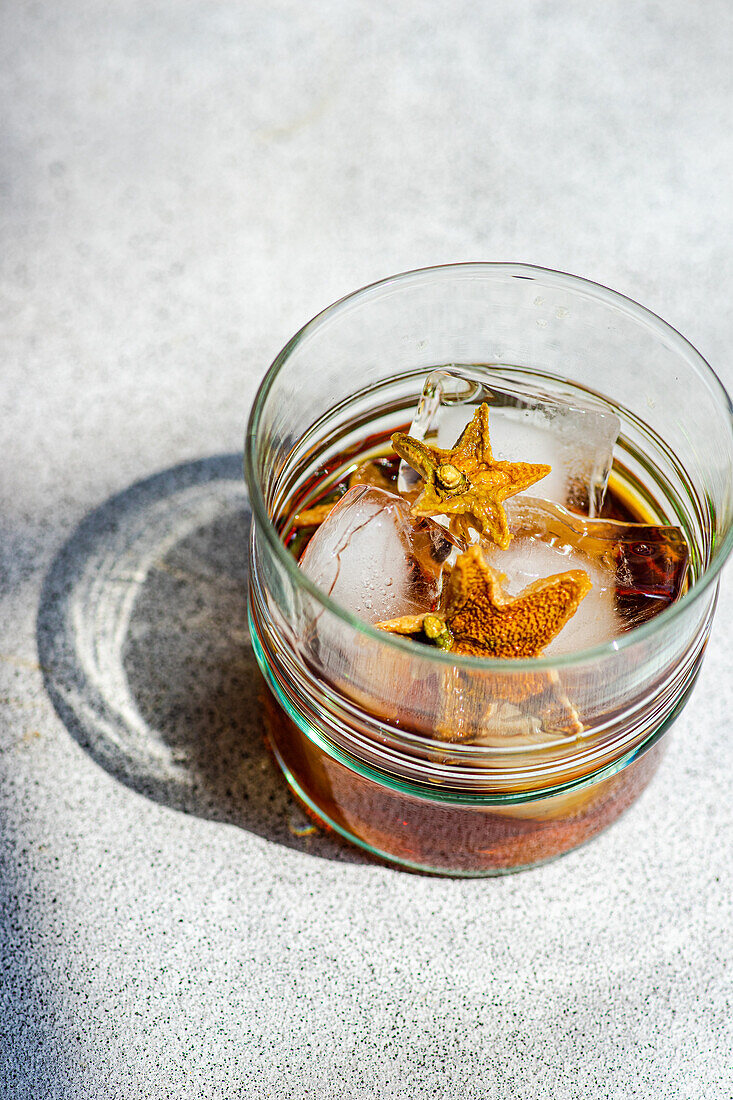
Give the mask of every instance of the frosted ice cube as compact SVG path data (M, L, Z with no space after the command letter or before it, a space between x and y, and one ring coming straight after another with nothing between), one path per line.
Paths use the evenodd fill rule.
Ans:
M676 526L644 524L601 518L590 519L568 511L560 506L527 495L508 502L508 522L513 531L533 534L556 545L569 544L613 573L617 609L624 631L645 622L677 600L686 587L689 556L689 550L683 531Z
M521 387L496 385L479 366L453 366L434 371L428 376L409 434L432 445L448 449L453 446L479 404L485 401L490 407L489 422L493 454L496 460L550 464L553 471L541 480L541 493L544 498L579 509L592 516L598 514L602 505L620 425L618 417L607 410L525 391ZM400 466L398 486L403 492L415 486L417 477L403 461Z
M312 537L299 564L307 576L342 606L372 623L409 614L419 614L436 607L440 589L442 565L458 542L431 519L415 519L410 514L410 505L400 497L374 486L358 485L347 492Z
M638 524L579 516L554 503L527 496L518 496L507 502L507 518L514 536L508 550L504 552L488 547L487 559L508 577L507 589L511 593L538 578L574 568L582 568L589 574L593 587L567 625L545 651L545 655L558 655L601 643L649 619L681 596L686 581L688 549L681 529L671 526Z
M534 581L570 570L583 569L590 577L592 587L566 625L543 652L543 656L558 656L596 646L613 639L622 631L622 625L615 611L615 590L613 573L568 544L551 544L534 535L514 537L506 552L490 546L486 552L487 561L494 568L505 575L504 589L509 595L516 596L528 585Z

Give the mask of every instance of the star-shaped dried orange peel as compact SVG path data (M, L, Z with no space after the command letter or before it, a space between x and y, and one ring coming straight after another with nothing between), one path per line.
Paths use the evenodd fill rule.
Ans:
M576 737L582 734L585 728L575 707L565 692L558 673L554 669L524 673L512 673L510 678L500 673L484 676L479 692L469 676L454 666L442 670L442 689L431 735L436 741L461 742L485 746L506 745L508 739L518 737L522 740L540 743L557 736Z
M474 545L458 557L442 594L438 611L379 622L376 626L388 632L410 635L420 635L453 653L490 658L530 658L539 656L570 619L591 587L589 575L581 570L572 570L535 581L514 598L503 591L499 574L488 565L479 546Z
M502 501L526 489L551 472L550 465L521 462L494 462L490 441L488 421L489 407L484 402L478 409L451 450L432 447L403 433L394 433L391 438L396 453L414 469L424 481L424 488L410 510L414 516L446 515L465 518L474 524L481 534L503 549L508 547L511 538Z

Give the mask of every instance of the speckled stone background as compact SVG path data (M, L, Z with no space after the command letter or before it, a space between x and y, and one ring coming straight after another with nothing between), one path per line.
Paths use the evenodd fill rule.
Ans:
M572 271L610 285L645 303L686 334L733 386L731 140L733 12L728 1L409 3L182 0L69 0L61 5L7 0L0 14L1 141L0 580L0 1095L6 1100L446 1097L728 1100L731 1094L731 734L733 727L733 578L727 574L703 674L656 781L639 804L594 844L540 870L503 880L455 881L404 875L308 831L266 756L243 602L247 518L238 462L245 420L258 380L282 344L314 312L356 286L407 267L464 259L522 260Z

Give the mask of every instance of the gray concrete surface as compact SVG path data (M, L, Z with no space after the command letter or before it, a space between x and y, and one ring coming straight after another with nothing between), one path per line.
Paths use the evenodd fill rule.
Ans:
M0 1095L8 1100L450 1097L729 1099L731 1092L731 777L733 584L727 575L703 673L655 784L621 822L590 846L538 871L503 880L463 882L410 876L373 863L319 834L310 836L264 754L242 602L246 521L236 458L256 382L286 339L316 310L360 284L407 267L464 259L522 260L581 273L638 298L683 331L733 386L731 135L733 15L729 3L403 3L182 0L72 0L58 5L8 1L1 12L0 585L0 936Z

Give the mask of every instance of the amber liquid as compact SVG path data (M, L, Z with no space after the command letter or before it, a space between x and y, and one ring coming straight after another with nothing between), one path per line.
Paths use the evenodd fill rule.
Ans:
M356 773L315 746L271 698L265 710L269 744L293 790L315 822L390 862L425 871L462 875L500 874L531 867L556 857L584 843L609 826L638 798L657 770L667 742L662 739L617 774L582 789L507 806L451 805L399 792Z
M366 778L318 748L272 700L266 709L269 743L292 788L318 822L383 858L415 869L463 875L497 874L532 866L568 851L605 829L638 797L656 771L666 742L659 741L619 772L580 789L543 797L541 792L529 793L526 801L509 805L451 804L393 789L388 783ZM354 467L368 455L388 482L396 486L399 458L388 455L387 433L367 437L361 445L334 457L303 484L280 520L279 529L287 546L298 560L317 527L294 527L292 518L303 509L337 500L347 490ZM635 575L639 587L617 590L619 611L646 617L651 595L656 612L680 595L670 587L667 571L660 569L647 544L642 541L630 550L637 555ZM626 523L655 523L658 517L640 504L638 494L624 491L624 478L614 471L601 516Z

